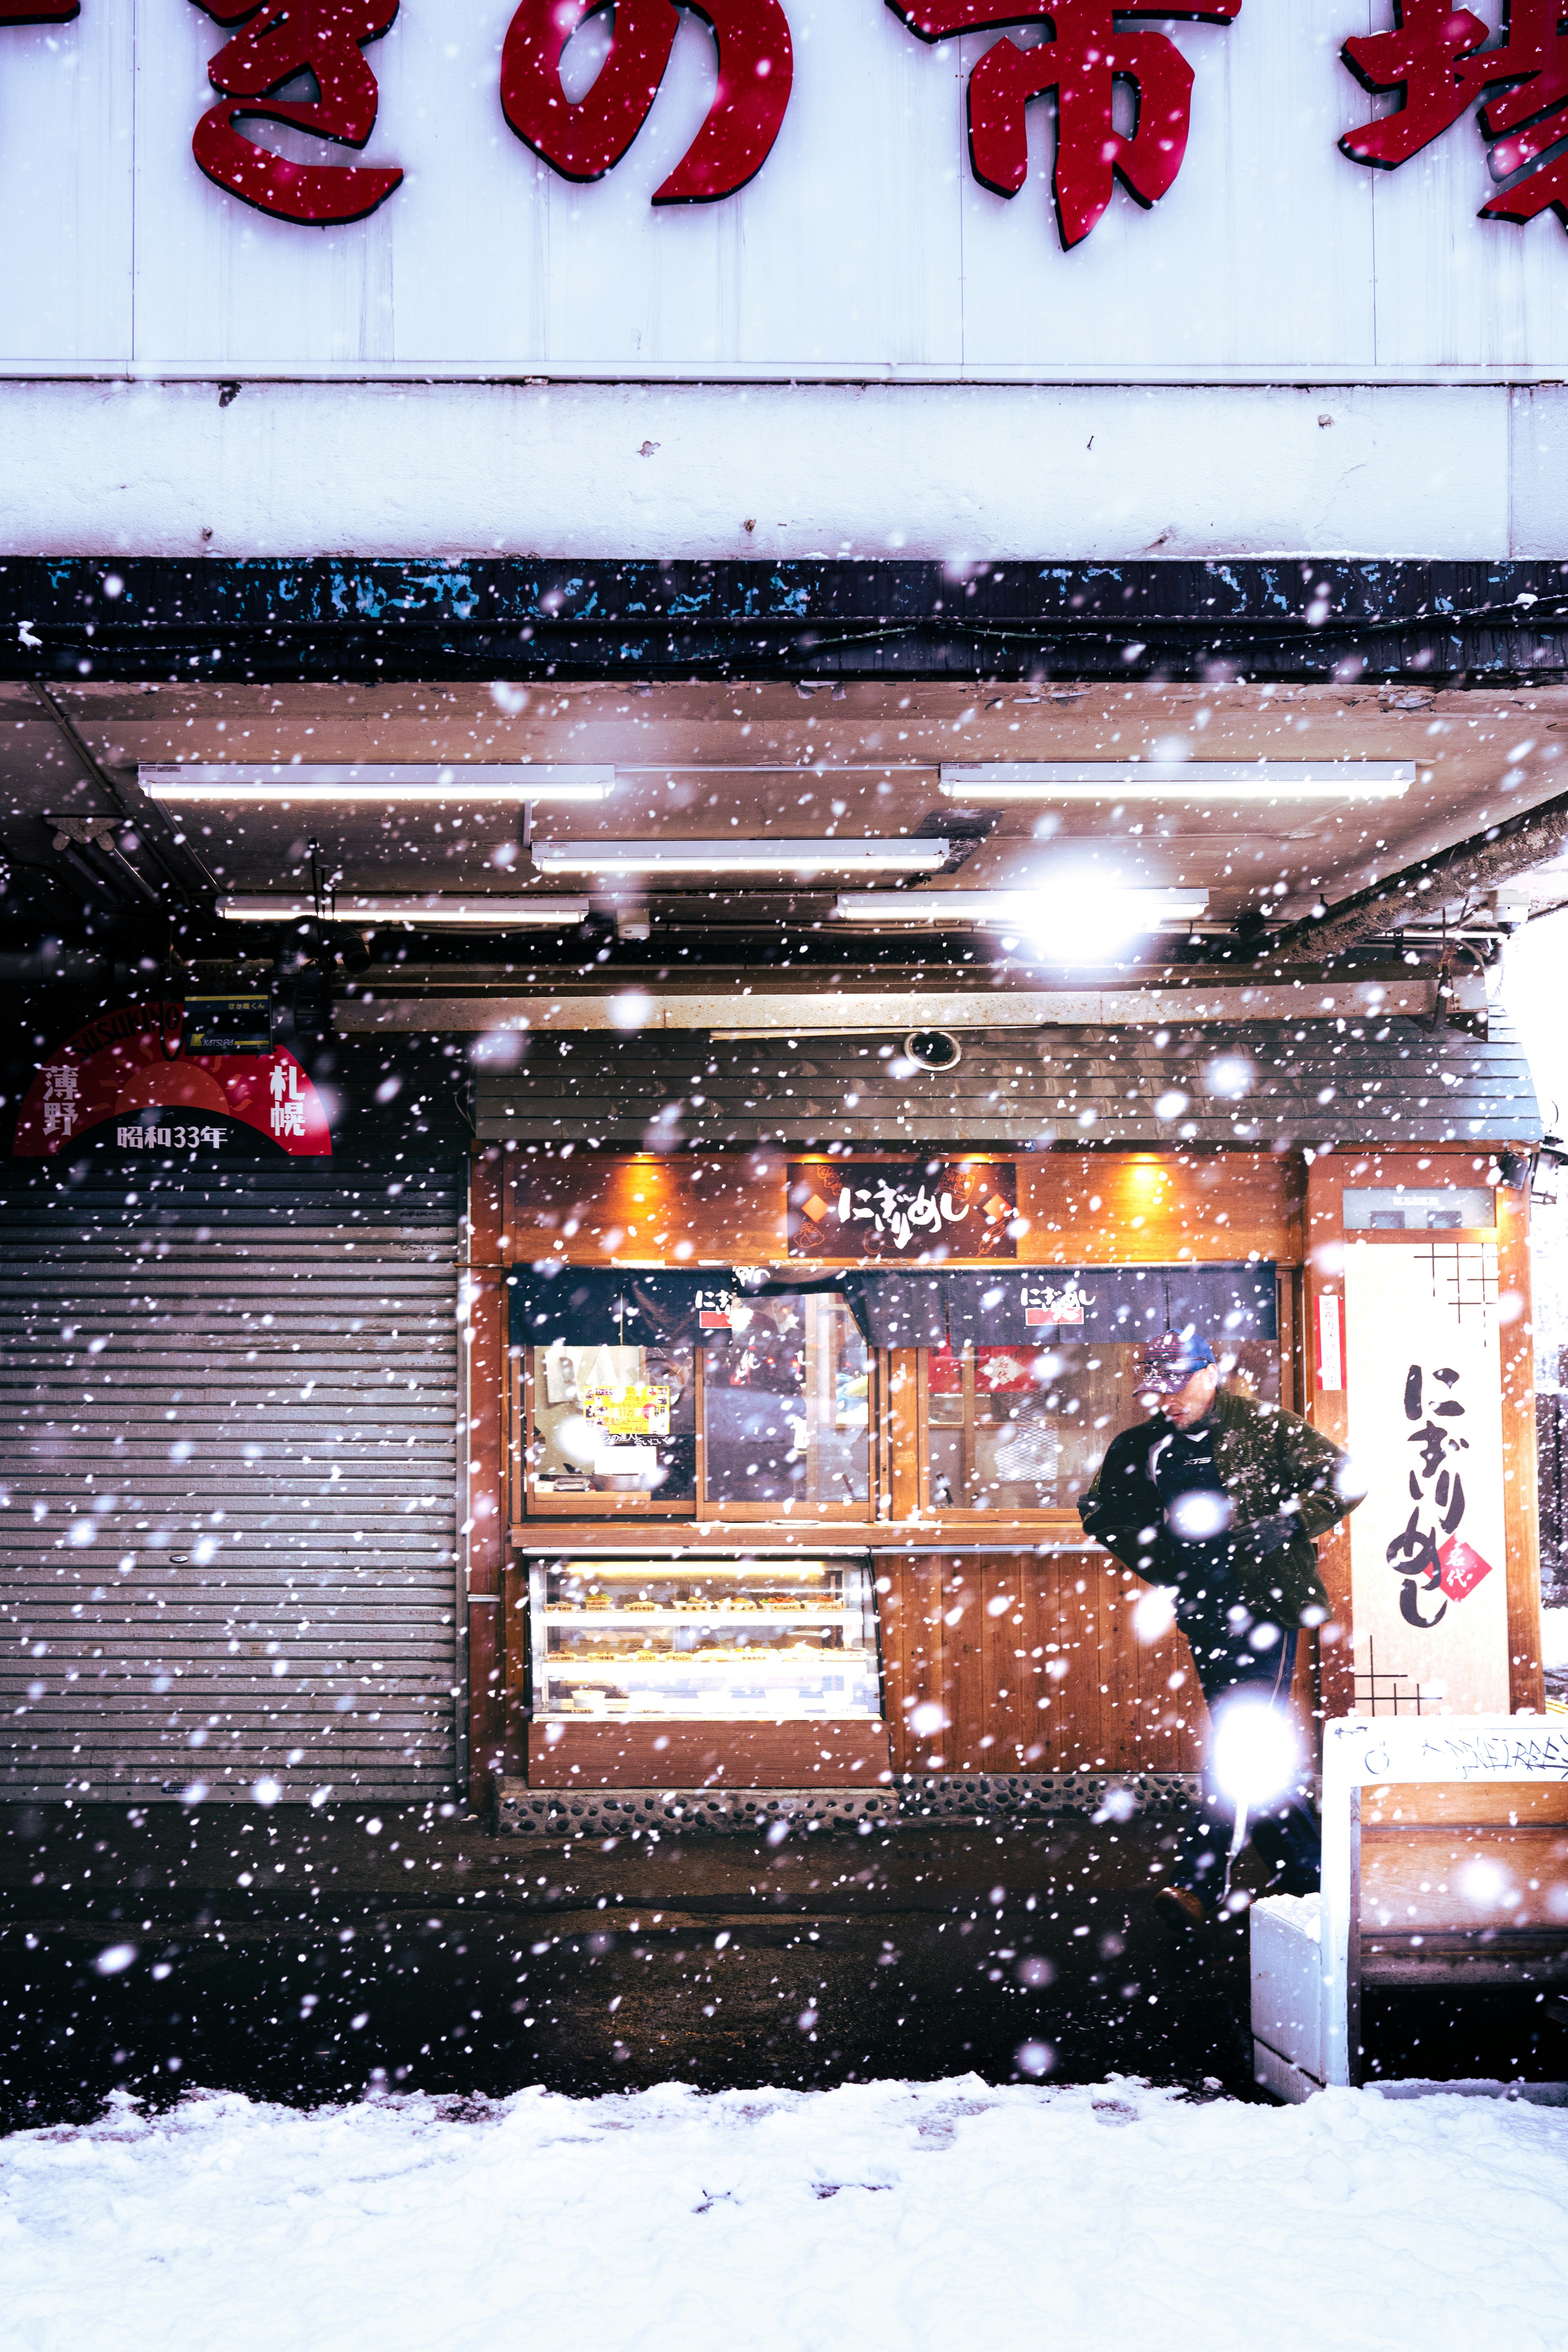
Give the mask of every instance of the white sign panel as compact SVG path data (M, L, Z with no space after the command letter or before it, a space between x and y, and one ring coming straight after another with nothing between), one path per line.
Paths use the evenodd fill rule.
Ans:
M295 0L83 0L71 22L25 24L0 0L0 198L9 238L0 365L13 373L693 375L1345 382L1568 373L1568 189L1547 128L1536 163L1482 134L1478 112L1562 88L1565 38L1553 8L1476 0L1491 49L1415 58L1410 103L1397 111L1393 0L1194 0L1185 22L1154 16L1152 0L623 0L614 17L587 0L368 0L360 11ZM1355 161L1392 137L1412 152ZM1340 54L1349 37L1361 42L1359 79ZM35 16L72 0L30 0Z
M1349 1445L1368 1495L1351 1520L1356 1712L1374 1716L1495 1715L1510 1705L1504 1489L1496 1246L1489 1244L1362 1244L1348 1250L1345 1271Z
M1547 1718L1510 1718L1504 1714L1489 1717L1457 1717L1439 1723L1383 1717L1370 1725L1339 1719L1324 1726L1322 1776L1322 1868L1318 1952L1322 1992L1319 2063L1329 2084L1347 2084L1353 2075L1348 1990L1352 1939L1361 1934L1353 1851L1360 1833L1352 1822L1352 1794L1366 1785L1419 1782L1562 1782L1568 1779L1568 1728L1560 1730ZM1270 1941L1280 1943L1278 1921L1270 1923Z

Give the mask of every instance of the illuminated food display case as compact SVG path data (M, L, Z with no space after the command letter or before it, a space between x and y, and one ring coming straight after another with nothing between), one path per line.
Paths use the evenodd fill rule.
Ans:
M535 1560L530 1577L532 1715L537 1722L584 1720L753 1722L879 1720L882 1711L874 1586L866 1562L795 1559L664 1559L581 1557Z

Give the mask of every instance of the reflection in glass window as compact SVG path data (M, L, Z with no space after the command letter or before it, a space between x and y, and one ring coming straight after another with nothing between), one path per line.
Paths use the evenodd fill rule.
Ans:
M1094 1476L1112 1435L1148 1417L1135 1392L1140 1346L1110 1343L1068 1343L1037 1349L1027 1345L967 1347L960 1353L934 1349L927 1353L927 1419L931 1504L936 1510L1008 1511L1070 1508ZM1272 1343L1247 1342L1226 1346L1221 1354L1228 1384L1270 1402L1279 1402L1279 1352Z
M637 1495L665 1502L691 1501L695 1496L696 1418L694 1350L690 1343L645 1348L596 1344L574 1346L560 1339L532 1350L532 1485L539 1496Z
M867 1507L869 1491L869 1355L860 1334L839 1297L824 1294L767 1297L731 1305L729 1333L704 1341L704 1428L705 1490L709 1501Z

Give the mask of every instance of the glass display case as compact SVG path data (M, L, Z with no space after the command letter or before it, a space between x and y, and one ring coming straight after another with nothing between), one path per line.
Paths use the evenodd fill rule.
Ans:
M882 1709L874 1588L868 1563L816 1559L558 1559L531 1562L530 1576L531 1710L534 1720L754 1721L881 1719Z

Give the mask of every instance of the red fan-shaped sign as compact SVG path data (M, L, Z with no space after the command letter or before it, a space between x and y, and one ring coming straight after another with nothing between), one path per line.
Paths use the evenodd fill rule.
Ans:
M41 1066L18 1114L13 1150L16 1157L45 1158L110 1122L126 1125L138 1140L151 1133L174 1149L198 1148L205 1132L216 1142L224 1131L210 1132L216 1118L247 1127L290 1156L331 1156L332 1145L327 1114L319 1092L297 1058L284 1048L259 1054L183 1054L184 1005L154 1002L128 1005L86 1024ZM150 1123L149 1113L167 1114Z

